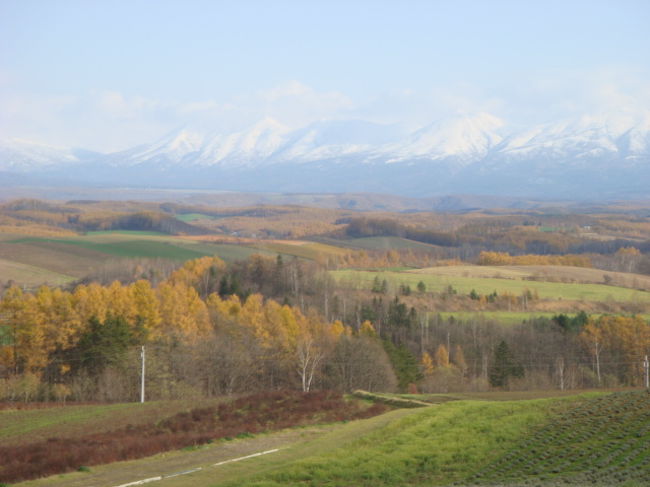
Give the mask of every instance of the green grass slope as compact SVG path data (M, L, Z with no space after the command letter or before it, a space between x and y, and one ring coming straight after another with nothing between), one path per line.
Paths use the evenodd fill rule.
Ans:
M483 465L491 463L510 450L517 440L530 431L531 426L543 423L556 399L492 402L463 401L451 402L420 409L412 409L410 414L402 414L392 421L342 444L331 444L332 449L318 455L297 460L263 476L245 481L245 485L261 487L292 486L388 486L443 485L466 478ZM236 482L210 485L242 485L241 479Z
M89 239L78 239L53 240L47 239L21 239L13 243L28 243L51 244L80 247L86 249L114 256L125 257L162 258L176 260L187 260L201 257L207 255L206 253L183 248L166 241L148 240L144 239L115 241L111 242L94 242Z
M236 442L215 443L202 449L96 468L97 474L113 485L165 473L165 468L181 470L181 463L176 467L167 465L171 459L181 460L185 470L202 465L203 470L184 476L165 478L167 487L250 486L264 487L295 486L535 486L546 487L599 485L637 487L648 485L646 479L650 478L650 394L644 390L609 394L593 393L570 396L527 399L549 393L490 393L466 400L449 397L428 407L396 410L369 419L261 435ZM77 472L60 477L28 482L24 485L89 485L91 475L85 484ZM277 453L218 466L213 465L216 460L233 458L278 447ZM87 424L89 418L79 418L75 424ZM14 429L9 436L16 438L20 431ZM38 429L52 431L49 426L42 424ZM229 453L230 444L237 449Z
M549 423L515 446L510 452L477 473L470 480L477 484L534 485L542 481L547 485L620 485L633 486L650 485L650 393L644 391L616 393L590 399L563 414L553 416Z
M650 394L644 390L603 395L593 394L563 398L497 402L461 401L439 404L404 415L347 443L319 455L308 457L246 481L246 485L261 487L294 486L424 486L447 485L470 486L532 486L587 485L640 487L649 484L650 474ZM212 485L237 485L232 482Z

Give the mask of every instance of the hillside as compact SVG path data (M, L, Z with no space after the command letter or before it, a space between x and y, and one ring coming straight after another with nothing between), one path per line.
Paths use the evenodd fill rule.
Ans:
M301 435L292 434L290 430L231 442L220 442L201 448L141 460L91 468L90 472L76 473L18 484L23 487L58 486L83 486L94 481L109 485L184 471L187 475L165 478L164 484L171 487L240 485L271 486L309 485L313 486L384 485L440 486L447 485L499 485L512 487L526 485L614 485L640 487L650 473L650 457L647 449L650 399L647 392L636 391L611 394L594 393L572 396L517 400L464 400L439 403L426 408L396 410L369 419L302 429ZM217 463L263 451L273 452L232 463Z

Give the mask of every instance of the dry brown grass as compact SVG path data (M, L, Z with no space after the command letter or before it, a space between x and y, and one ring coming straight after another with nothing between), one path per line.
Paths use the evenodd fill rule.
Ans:
M0 246L0 258L41 268L54 272L76 277L83 277L94 269L98 268L101 264L112 256L77 246L73 246L51 242L12 243L2 242Z

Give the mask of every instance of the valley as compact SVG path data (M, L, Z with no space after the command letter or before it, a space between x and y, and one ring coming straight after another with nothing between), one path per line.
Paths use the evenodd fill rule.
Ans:
M640 486L647 473L647 404L641 359L650 345L650 225L644 204L590 208L480 209L457 212L361 210L286 205L227 207L183 201L65 201L21 199L0 204L0 398L0 449L11 449L12 462L0 464L0 479L19 486L115 486L150 478L163 485L329 485L611 485ZM139 404L141 349L146 349L146 403Z

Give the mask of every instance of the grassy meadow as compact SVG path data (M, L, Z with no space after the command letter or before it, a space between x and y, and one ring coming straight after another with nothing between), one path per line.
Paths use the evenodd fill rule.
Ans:
M489 464L507 451L534 426L542 424L549 415L551 405L558 400L534 400L536 401L482 403L470 401L455 401L415 410L340 447L316 457L306 458L256 480L252 479L246 484L254 486L330 485L335 486L444 485L466 478L480 466ZM222 485L234 486L234 482Z
M576 283L546 282L486 277L469 277L454 275L440 275L417 271L390 272L379 272L359 270L341 270L330 273L339 283L355 288L370 289L376 277L382 280L386 280L393 289L403 284L409 285L414 291L421 280L426 286L427 291L434 292L446 292L451 286L457 293L467 295L473 290L480 294L490 294L496 291L499 295L506 292L516 295L520 295L527 290L537 293L540 299L583 301L632 301L645 302L650 301L650 292L609 285Z
M640 290L650 290L650 276L639 274L619 272L604 271L600 269L580 267L555 265L523 265L501 266L467 265L431 267L411 271L414 273L447 277L491 278L560 283L605 284L618 287L623 287Z
M202 220L215 220L219 218L214 216L200 213L181 213L174 216L179 220L187 223L198 222Z

